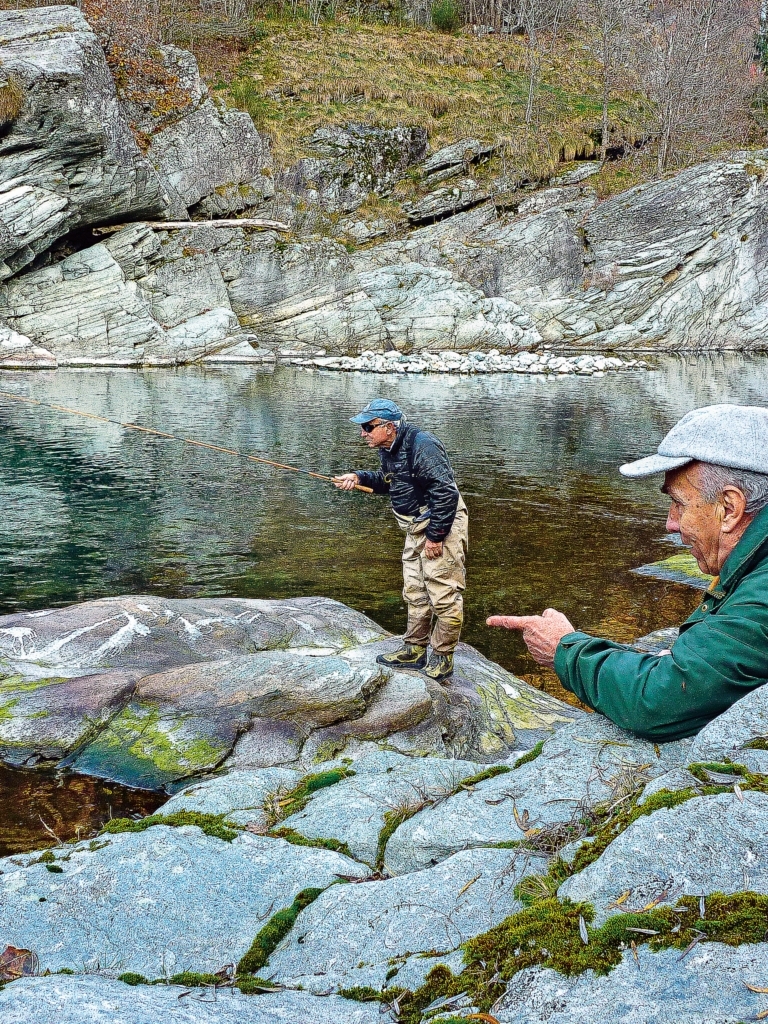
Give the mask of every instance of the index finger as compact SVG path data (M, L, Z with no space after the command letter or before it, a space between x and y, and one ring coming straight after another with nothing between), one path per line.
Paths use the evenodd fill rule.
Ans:
M485 623L489 626L496 626L506 628L512 630L522 630L536 622L541 617L537 616L509 616L497 615L488 617Z

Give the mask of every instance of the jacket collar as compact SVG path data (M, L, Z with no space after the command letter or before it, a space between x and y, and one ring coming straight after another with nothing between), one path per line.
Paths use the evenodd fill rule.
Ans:
M394 456L403 443L406 434L409 428L409 424L404 416L399 423L397 432L394 441L389 449L382 449L382 452L386 452L390 457Z
M713 592L719 596L733 589L740 580L759 563L768 558L768 507L757 514L747 528L744 534L726 560Z

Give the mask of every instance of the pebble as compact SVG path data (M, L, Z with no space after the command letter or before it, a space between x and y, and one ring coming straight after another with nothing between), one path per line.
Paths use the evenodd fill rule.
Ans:
M498 350L461 352L450 351L434 352L424 351L417 354L404 354L397 351L382 353L368 350L357 356L330 356L321 351L310 356L289 350L278 351L278 361L291 365L314 369L406 374L446 373L471 375L497 373L545 374L553 377L573 375L602 377L607 372L636 369L650 369L651 365L642 360L621 358L596 354L565 356L544 352L523 351L510 354L501 354Z

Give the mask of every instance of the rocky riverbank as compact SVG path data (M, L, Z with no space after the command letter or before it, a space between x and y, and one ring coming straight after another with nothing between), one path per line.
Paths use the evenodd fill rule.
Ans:
M302 358L300 353L284 349L267 361L278 361L314 369L406 374L466 374L521 373L553 377L571 374L600 377L617 370L648 369L650 364L642 360L586 355L569 357L545 352L540 353L522 352L511 355L503 355L496 349L486 354L475 349L465 354L454 352L422 352L415 356L392 351L382 354L369 351L359 356L329 356L323 351L309 358Z
M315 155L278 172L268 144L245 113L220 108L208 93L191 54L170 45L156 51L176 84L177 110L162 112L119 100L99 43L77 7L52 7L0 12L0 90L4 99L0 165L0 367L152 366L201 361L257 361L282 349L339 356L395 350L428 363L427 353L547 352L545 347L594 351L765 350L768 333L768 280L764 231L768 152L739 152L601 201L589 181L598 165L585 160L546 182L528 182L512 173L480 183L473 176L494 148L476 139L463 139L432 154L423 129L349 124L318 130L306 144ZM241 214L287 220L288 234L217 225L216 218ZM392 190L406 174L418 185L416 198L397 205ZM147 224L167 217L194 222L190 228L166 231ZM394 220L383 219L370 197L398 207Z
M3 1022L151 1024L171 1016L178 1021L312 1022L454 1021L488 1011L502 1024L545 1019L560 1024L604 1020L738 1021L757 1017L765 1007L768 913L768 688L756 689L692 739L656 746L548 697L463 646L451 684L434 686L417 673L382 670L374 655L392 642L371 620L332 601L163 600L125 597L0 619L3 680L0 755L8 764L57 764L174 792L149 818L111 820L99 837L0 860L0 944L16 949L0 999Z

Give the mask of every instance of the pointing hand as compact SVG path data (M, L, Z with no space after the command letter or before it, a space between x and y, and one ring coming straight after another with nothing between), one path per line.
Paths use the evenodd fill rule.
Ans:
M565 615L553 609L546 609L541 616L491 616L486 621L488 626L497 626L522 632L522 636L530 653L539 664L548 667L553 667L556 648L563 636L575 631L573 626Z

